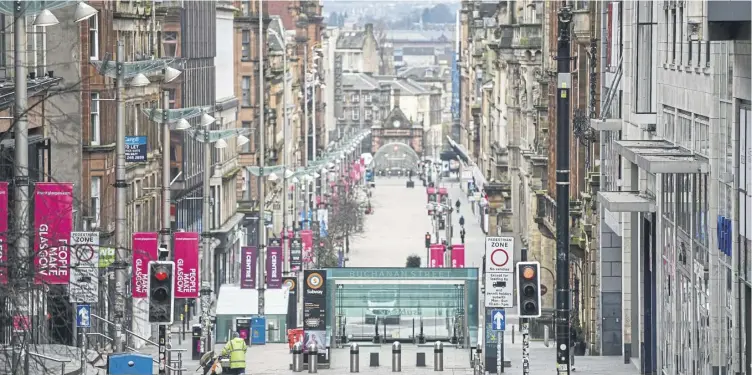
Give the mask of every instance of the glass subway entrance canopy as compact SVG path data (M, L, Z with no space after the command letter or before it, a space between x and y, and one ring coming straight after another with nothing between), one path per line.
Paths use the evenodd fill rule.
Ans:
M344 335L353 340L372 340L378 324L379 334L387 340L411 341L420 334L421 322L426 340L448 340L455 336L463 343L477 342L478 312L478 268L438 269L416 268L334 268L326 270L327 311L331 311L327 325L328 336L338 338Z

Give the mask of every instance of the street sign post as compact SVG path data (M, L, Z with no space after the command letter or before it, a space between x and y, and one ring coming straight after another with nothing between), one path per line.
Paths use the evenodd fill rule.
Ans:
M495 309L491 311L491 316L490 314L492 328L495 332L497 336L496 344L497 356L497 373L504 373L504 349L503 351L504 342L505 320L506 322L505 310L501 309Z
M486 256L485 269L485 306L489 308L512 308L514 304L514 269L513 265L514 243L514 237L486 237L486 243L485 252Z
M514 271L513 265L514 243L514 237L486 237L486 255L488 260L486 264L486 273L513 273Z
M492 326L494 331L505 331L505 324L506 318L504 309L496 309L492 311Z
M513 273L485 273L485 283L486 287L485 292L485 306L492 308L510 308L514 306L514 282Z
M497 333L497 364L496 369L497 373L504 373L504 333L506 317L504 309L514 307L514 238L507 236L495 236L486 238L484 275L485 279L485 307L493 309L490 316L486 315L486 319L491 319L492 328Z
M78 304L76 307L76 328L91 328L91 306L88 304Z
M98 302L99 286L99 232L72 232L70 244L71 248L71 264L69 290L69 296L70 302L77 303L94 303Z

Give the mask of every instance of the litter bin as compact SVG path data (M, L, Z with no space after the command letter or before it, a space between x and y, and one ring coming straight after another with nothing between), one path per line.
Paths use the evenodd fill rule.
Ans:
M201 353L201 343L202 327L198 324L194 324L192 327L191 353L191 360L200 360L203 353Z
M266 317L255 317L251 319L251 345L265 345L266 341Z

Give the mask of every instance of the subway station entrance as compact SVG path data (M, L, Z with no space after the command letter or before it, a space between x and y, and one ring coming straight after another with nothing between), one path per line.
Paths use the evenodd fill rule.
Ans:
M398 341L405 343L420 343L438 341L454 342L462 347L478 341L478 268L444 269L412 268L337 268L327 269L326 284L329 318L327 332L337 346L351 341L387 343Z

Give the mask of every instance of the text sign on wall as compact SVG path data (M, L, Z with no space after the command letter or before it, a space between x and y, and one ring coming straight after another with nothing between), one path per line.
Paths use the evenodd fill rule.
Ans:
M143 162L147 161L147 136L125 136L125 154L126 162Z

